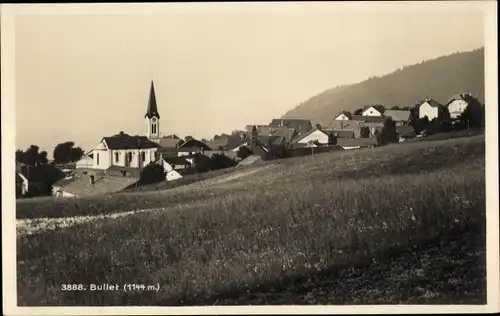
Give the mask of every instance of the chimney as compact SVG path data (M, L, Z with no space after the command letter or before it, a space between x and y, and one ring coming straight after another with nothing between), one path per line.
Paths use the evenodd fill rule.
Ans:
M281 119L280 126L283 127L284 125L283 119Z
M90 184L93 185L95 182L95 176L93 175L91 175L89 176L90 180Z

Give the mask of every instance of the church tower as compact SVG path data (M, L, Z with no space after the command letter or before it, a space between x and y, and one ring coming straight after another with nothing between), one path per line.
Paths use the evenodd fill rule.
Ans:
M155 94L154 85L152 80L151 85L149 99L147 109L145 116L146 122L146 135L150 140L155 141L159 141L160 135L160 116L158 112Z

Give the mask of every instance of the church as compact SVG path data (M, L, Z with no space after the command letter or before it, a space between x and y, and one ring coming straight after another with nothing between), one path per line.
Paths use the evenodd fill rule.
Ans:
M132 136L122 131L115 135L107 137L103 137L97 145L84 156L84 158L77 162L77 169L107 170L111 167L134 168L139 169L156 160L156 153L159 148L166 147L177 147L183 141L174 135L170 136L162 136L160 129L160 116L156 100L154 85L153 80L151 84L148 102L146 112L144 116L145 124L145 136Z

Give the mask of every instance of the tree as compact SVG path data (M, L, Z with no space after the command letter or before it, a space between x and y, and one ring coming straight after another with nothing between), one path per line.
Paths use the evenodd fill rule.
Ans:
M362 115L363 111L363 108L359 108L361 109L358 109L352 114L357 115Z
M141 170L139 182L141 185L161 182L166 180L166 174L162 166L158 164L154 163L150 163L147 165Z
M377 141L379 145L385 145L389 143L394 143L398 142L398 134L397 132L395 123L391 117L389 117L385 119L384 124L381 130L377 135Z
M218 135L214 135L213 140L217 141L220 140L220 136Z
M316 129L321 130L322 128L321 124L316 124Z
M54 162L59 164L62 163L66 163L75 162L79 160L83 157L84 151L79 147L74 147L75 143L71 141L67 141L59 144L55 147L53 152Z
M15 161L19 163L23 163L24 159L24 151L20 150L16 150L15 155Z
M423 131L427 129L429 125L429 121L427 116L426 116L422 118L418 118L410 121L409 125L413 127L415 131L416 134L420 134Z
M47 151L42 151L41 153L40 151L39 158L39 162L42 164L47 164L48 162L48 157L47 159L48 154Z
M477 103L470 103L466 108L458 117L459 125L463 128L477 128L484 127L485 116L485 112L484 105Z
M237 152L237 156L242 160L253 154L251 150L246 146L240 146Z
M365 126L362 126L360 130L360 134L361 138L369 138L370 136L370 131L369 127Z

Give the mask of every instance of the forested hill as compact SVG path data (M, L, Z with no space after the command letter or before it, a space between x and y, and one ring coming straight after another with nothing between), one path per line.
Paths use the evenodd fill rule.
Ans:
M327 124L339 112L343 110L354 110L370 104L382 104L386 106L412 106L421 99L432 98L444 104L452 95L459 93L470 93L484 103L485 88L484 71L484 47L473 51L457 53L422 62L417 64L405 67L382 77L374 77L356 84L341 86L330 89L315 96L297 106L285 114L282 118L302 118L311 119L314 123Z

